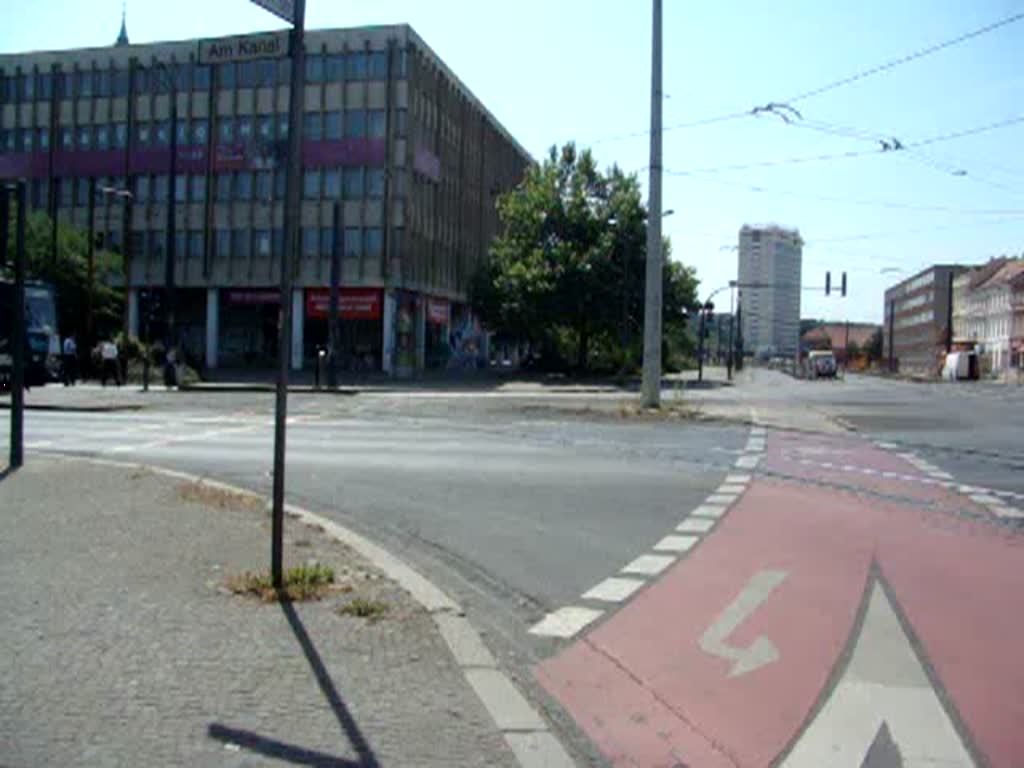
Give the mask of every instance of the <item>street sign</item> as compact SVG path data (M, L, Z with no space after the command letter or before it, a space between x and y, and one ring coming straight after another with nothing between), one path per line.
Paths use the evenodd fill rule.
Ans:
M295 24L295 7L294 0L251 0L252 2L268 11L291 24Z
M288 32L263 33L205 40L199 40L198 58L200 64L214 64L246 61L256 59L285 57L288 53Z

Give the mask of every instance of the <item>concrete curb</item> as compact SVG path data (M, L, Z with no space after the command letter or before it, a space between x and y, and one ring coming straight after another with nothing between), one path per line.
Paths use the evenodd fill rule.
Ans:
M28 411L62 412L85 413L130 412L136 412L144 410L149 406L143 404L119 405L106 406L100 405L80 405L26 404L24 408ZM0 410L10 410L12 405L8 402L0 403Z
M441 635L470 687L475 691L522 768L575 768L575 763L541 716L507 675L502 671L459 605L443 591L402 560L349 528L296 505L285 504L285 513L310 525L321 527L326 534L351 548L403 588L430 613ZM162 476L194 483L260 500L269 505L271 500L264 495L238 486L150 464L50 453L66 459L122 468L148 470Z

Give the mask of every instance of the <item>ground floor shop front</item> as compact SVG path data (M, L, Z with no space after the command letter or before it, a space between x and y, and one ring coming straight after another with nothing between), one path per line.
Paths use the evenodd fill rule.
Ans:
M488 336L466 304L413 291L369 286L339 288L336 363L339 372L355 374L382 373L404 378L429 369L465 369L487 367ZM270 286L263 288L235 288L177 289L175 296L175 333L186 360L200 371L222 369L271 369L278 360L278 326L280 314L280 290ZM290 295L293 320L291 339L291 370L312 370L329 348L330 291L327 287L295 288ZM132 289L129 294L130 334L145 341L163 340L166 331L164 295L161 289Z

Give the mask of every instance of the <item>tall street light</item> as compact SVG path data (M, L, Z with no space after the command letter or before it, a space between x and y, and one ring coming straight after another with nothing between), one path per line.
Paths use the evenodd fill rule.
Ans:
M662 0L652 0L652 48L650 161L644 328L644 349L641 394L642 407L655 408L660 406L662 326L662 295L663 271L661 241L662 197L662 108L663 104L662 75Z
M122 380L126 380L127 368L127 349L130 330L129 299L131 268L131 225L134 196L128 189L106 186L95 187L95 179L90 179L89 229L88 298L87 323L89 330L87 334L90 345L93 321L94 261L93 255L94 241L95 192L120 199L123 203L122 241L122 256L125 287L123 322L122 328L124 351L121 362L122 369L121 374Z

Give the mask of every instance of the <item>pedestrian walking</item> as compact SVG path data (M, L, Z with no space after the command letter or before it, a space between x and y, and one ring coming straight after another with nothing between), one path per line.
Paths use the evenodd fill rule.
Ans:
M62 349L62 380L64 386L71 386L75 385L77 378L77 345L74 336L69 336L64 339Z
M108 377L112 377L116 385L120 388L121 384L120 370L118 363L119 352L116 343L112 340L108 339L102 343L100 349L102 364L102 384L105 388Z

